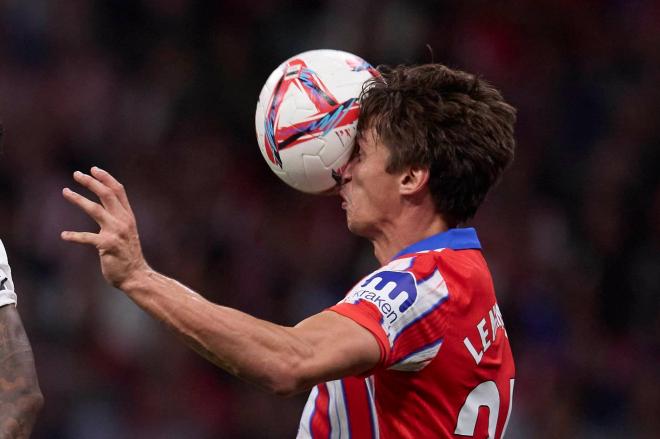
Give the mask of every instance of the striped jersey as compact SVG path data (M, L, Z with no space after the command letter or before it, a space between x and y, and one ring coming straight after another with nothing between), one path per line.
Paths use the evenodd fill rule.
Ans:
M513 357L487 265L481 253L481 245L473 228L450 230L423 240L401 251L389 263L365 277L350 290L344 299L329 309L351 319L371 332L381 347L381 357L376 367L363 376L349 377L317 385L311 392L303 412L298 434L298 438L464 438L502 438L511 412L515 373Z

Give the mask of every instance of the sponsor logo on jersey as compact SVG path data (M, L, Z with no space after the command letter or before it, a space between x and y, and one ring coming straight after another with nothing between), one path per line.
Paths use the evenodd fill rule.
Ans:
M350 293L345 300L346 302L355 303L361 300L366 300L374 304L381 312L384 320L390 324L394 323L399 317L403 313L413 305L417 298L417 288L415 280L412 274L408 272L386 271L381 271L372 275L365 280Z

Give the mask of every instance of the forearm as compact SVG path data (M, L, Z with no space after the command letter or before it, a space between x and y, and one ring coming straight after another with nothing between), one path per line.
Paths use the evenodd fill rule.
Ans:
M147 312L171 328L184 339L187 344L213 363L232 374L273 392L287 394L300 389L299 379L303 379L304 373L299 370L305 359L313 356L314 352L312 344L296 335L292 329L255 318L237 310L213 304L178 282L153 271L147 271L121 286L128 296Z
M80 172L74 173L74 179L98 196L101 204L96 203L65 187L63 195L94 219L101 228L98 233L65 231L60 234L64 240L94 246L98 251L104 276L108 282L122 290L143 309L178 333L189 345L215 364L237 376L280 394L291 394L308 388L320 382L365 372L376 365L381 355L380 346L369 331L350 319L330 311L314 315L292 328L277 325L257 319L239 311L213 304L179 283L149 269L143 257L134 216L123 186L107 172L94 167L91 176Z
M13 305L8 305L0 308L0 438L26 438L30 435L37 415L43 404L43 397L39 388L31 347L17 311Z

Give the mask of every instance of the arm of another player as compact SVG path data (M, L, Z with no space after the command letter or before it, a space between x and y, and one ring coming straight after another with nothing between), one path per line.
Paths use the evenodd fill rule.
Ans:
M63 190L64 197L90 215L101 226L99 233L77 232L62 232L62 238L68 241L94 245L99 252L103 275L109 283L122 290L137 304L157 319L164 322L183 338L187 344L211 361L232 374L279 394L288 395L305 390L320 382L365 372L377 364L382 354L377 341L371 333L350 319L330 311L323 312L307 319L294 327L286 327L258 319L234 309L213 304L178 282L154 271L147 264L142 254L135 220L123 187L109 173L93 167L91 175L75 172L74 179L97 195L102 204L95 203L68 189Z
M2 242L0 240L0 438L25 438L29 437L38 413L43 405L43 397L40 390L37 378L32 350L16 307L16 297L8 261Z
M31 348L18 313L15 307L11 305L0 307L0 438L25 438L29 437L38 413L43 405L43 397L40 390L35 369L34 360Z

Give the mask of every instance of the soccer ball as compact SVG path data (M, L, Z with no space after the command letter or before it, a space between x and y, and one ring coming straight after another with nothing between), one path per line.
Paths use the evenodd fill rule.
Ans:
M330 189L337 184L342 167L348 162L353 147L359 110L358 98L366 80L378 75L377 71L361 58L346 52L334 50L312 50L289 58L274 70L262 88L257 105L255 119L256 133L260 150L271 170L290 186L307 193L319 193Z

